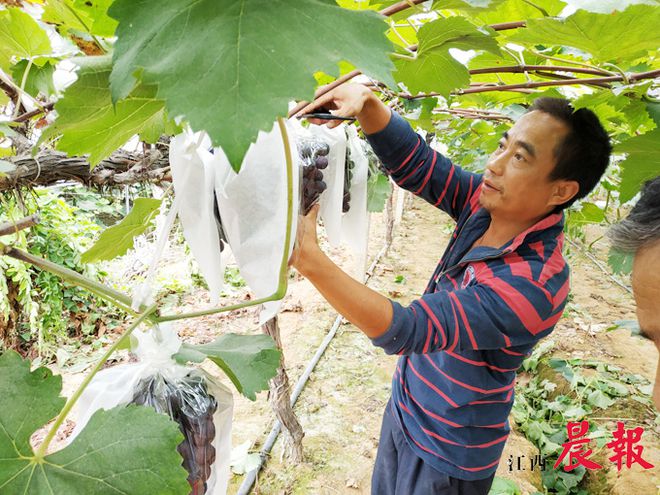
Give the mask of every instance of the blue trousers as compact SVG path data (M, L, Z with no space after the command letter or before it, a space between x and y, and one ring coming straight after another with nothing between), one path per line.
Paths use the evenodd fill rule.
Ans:
M391 405L388 401L384 414L376 460L372 477L371 495L487 495L493 482L495 474L485 479L471 481L458 479L436 470L427 464L413 452L405 438L405 434L394 419L390 410Z

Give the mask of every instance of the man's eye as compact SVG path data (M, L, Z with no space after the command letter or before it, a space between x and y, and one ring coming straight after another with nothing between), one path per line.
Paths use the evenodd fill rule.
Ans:
M504 144L503 142L499 142L498 145L498 149L500 150L504 149Z
M523 155L519 153L516 153L514 156L514 158L518 161L524 161L525 159Z

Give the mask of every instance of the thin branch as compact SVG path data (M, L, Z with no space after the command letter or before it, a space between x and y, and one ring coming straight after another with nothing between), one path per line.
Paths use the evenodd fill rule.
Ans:
M622 75L597 78L576 78L547 81L542 81L504 85L492 85L492 84L473 87L466 89L460 89L451 94L462 95L486 92L511 90L528 89L544 87L571 85L588 85L602 83L617 82L625 80ZM660 76L660 70L655 70L629 75L628 80L632 82L640 80L653 79ZM439 93L432 92L413 95L402 93L397 96L407 99L412 99L423 98L431 96L440 96Z
M40 219L39 215L35 214L18 220L15 222L6 222L0 224L0 236L10 235L31 227L39 223Z
M575 78L550 81L542 81L538 82L503 85L481 88L477 87L457 91L456 94L460 95L507 89L518 89L522 88L526 89L544 87L570 85L584 85L624 81L625 77L621 75L596 78ZM634 81L654 78L660 76L660 70L655 70L634 74L628 75L628 81Z
M402 1L395 4L389 7L385 8L380 11L380 14L384 16L391 16L402 11L415 6L422 3L427 0L411 0L409 1Z
M548 78L552 80L571 80L575 79L570 76L543 71L535 71L534 74L540 77ZM607 83L591 83L587 85L610 89L611 85Z
M486 68L474 69L469 70L469 73L473 75L481 74L502 73L521 73L529 71L537 71L539 70L548 71L569 72L603 76L609 76L613 75L611 72L599 69L573 67L567 66L555 66L533 65L519 65L515 66L489 67Z
M533 54L542 58L549 60L557 61L566 64L570 64L582 67L594 69L599 69L598 67L592 65L584 62L580 62L568 59L564 59L559 57L547 55L531 49L529 51ZM600 69L608 73L608 75L616 75L615 72L608 71L604 69Z
M11 121L17 123L21 123L41 114L46 113L50 111L54 108L54 102L50 102L52 103L44 104L42 108L38 108L29 112L24 113L18 116Z
M526 21L515 21L511 22L493 24L488 27L496 31L500 31L509 30L526 27Z

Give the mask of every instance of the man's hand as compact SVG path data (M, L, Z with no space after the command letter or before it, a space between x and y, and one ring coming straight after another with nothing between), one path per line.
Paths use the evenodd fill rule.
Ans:
M289 264L298 270L304 277L308 267L313 266L316 258L322 253L318 243L317 232L317 224L318 214L320 206L316 203L310 210L307 215L300 219L297 230L296 242L292 256Z
M377 98L370 89L361 84L349 83L343 84L323 95L302 109L297 115L301 115L324 109L331 110L332 114L341 117L356 117L365 133L370 134L380 131L386 126L390 119L391 113L390 109ZM308 119L311 123L319 125L325 124L330 128L336 127L343 122L336 120Z

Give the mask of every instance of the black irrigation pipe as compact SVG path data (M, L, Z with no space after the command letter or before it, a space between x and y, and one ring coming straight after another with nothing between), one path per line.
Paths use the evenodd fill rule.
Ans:
M331 342L343 320L342 316L338 315L329 331L299 379L293 392L291 398L291 406L293 407L300 395L313 371ZM237 495L249 495L256 480L258 474L263 466L281 431L281 423L276 419L260 453L260 458L259 465L253 470L246 474L245 478L239 488ZM386 243L381 249L366 272L365 283L370 279L376 266L389 247Z

